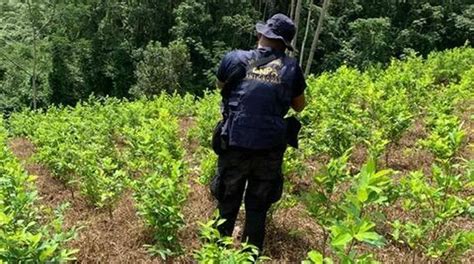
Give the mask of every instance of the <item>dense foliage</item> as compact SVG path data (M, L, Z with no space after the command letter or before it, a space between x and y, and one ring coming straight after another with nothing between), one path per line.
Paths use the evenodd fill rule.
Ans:
M63 219L61 214L64 209L64 206L58 209L55 213L43 211L38 205L39 198L34 186L35 180L34 176L28 175L19 162L13 155L8 148L7 143L7 132L3 126L3 120L0 120L0 156L0 262L5 263L24 263L63 262L74 259L75 250L69 250L65 248L65 243L75 237L75 229L65 231L63 227Z
M255 46L254 26L256 21L265 19L277 12L299 14L300 20L296 47L302 51L301 64L305 66L311 44L304 39L311 39L315 33L322 0L297 0L302 8L295 11L288 1L262 0L240 1L176 0L158 1L105 1L11 0L0 3L0 112L9 112L25 106L47 107L50 103L72 105L81 100L85 100L92 94L102 96L127 97L158 94L162 91L189 92L200 96L206 88L214 84L214 69L225 51L237 48L249 49ZM393 56L401 58L412 51L424 56L432 51L472 44L474 6L470 0L438 1L433 0L413 1L383 1L331 0L311 72L316 73L336 69L343 64L363 68L375 63L388 64Z
M145 101L121 102L115 99L93 100L79 104L74 108L63 108L51 107L43 114L35 112L14 113L10 119L10 123L13 133L29 137L38 148L35 158L40 162L48 166L52 173L68 187L73 194L77 188L91 205L109 210L111 219L114 206L126 188L136 190L134 196L139 214L143 217L145 224L152 230L158 246L151 246L149 250L164 257L180 250L176 239L177 231L183 224L183 218L180 209L185 200L187 189L185 182L185 166L183 160L183 150L179 143L177 136L178 130L177 116L169 113L181 103L189 102L190 97L171 97L164 94L151 103ZM57 156L58 151L63 154Z
M471 134L462 121L472 122L472 117L463 116L464 112L472 112L474 93L473 70L474 48L457 48L430 54L427 59L411 55L402 60L392 60L385 70L375 66L363 71L346 66L309 80L307 109L300 115L303 126L300 149L287 151L284 167L287 178L284 199L273 208L272 212L303 202L308 214L321 229L323 236L321 247L307 253L307 263L376 263L377 255L375 249L395 245L406 248L415 263L429 260L460 261L474 242L474 232L454 225L461 218L472 221L473 160L462 160L460 152L465 148ZM131 102L125 100L91 98L73 107L50 107L46 110L26 110L12 114L8 120L11 135L28 137L37 147L35 158L44 165L73 192L78 190L94 206L110 210L112 218L113 207L126 189L132 191L138 213L153 235L154 243L148 246L151 253L166 258L182 253L182 243L177 236L185 221L182 210L188 194L189 180L207 184L213 174L216 158L209 145L212 129L219 117L219 93L206 91L204 98L198 99L188 94L181 96L164 93L152 99L142 99ZM193 254L202 263L215 263L222 260L232 263L251 259L254 248L228 249L231 239L219 237L214 228L218 220L202 225L202 247ZM426 131L412 148L406 148L406 156L418 151L430 152L433 161L424 168L419 163L414 170L391 166L391 150L414 123L422 124ZM181 121L194 120L194 127L187 133L188 141L197 144L197 149L184 149L185 135L180 134ZM199 171L196 179L188 179L189 158L195 159ZM306 190L293 192L294 185L301 178L309 179L312 183ZM357 167L352 160L356 149L364 151L364 161ZM327 164L320 170L313 170L315 160ZM21 182L31 182L22 173ZM34 192L23 190L25 194L35 196ZM393 211L405 215L401 219ZM17 163L14 170L21 169Z

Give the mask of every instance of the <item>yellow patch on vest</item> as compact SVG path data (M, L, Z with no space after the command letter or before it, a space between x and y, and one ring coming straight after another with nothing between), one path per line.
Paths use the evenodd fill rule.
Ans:
M280 58L269 63L262 67L256 68L255 67L250 70L247 74L245 79L248 80L254 80L275 84L280 84L281 82L281 77L279 73L283 66L282 60Z

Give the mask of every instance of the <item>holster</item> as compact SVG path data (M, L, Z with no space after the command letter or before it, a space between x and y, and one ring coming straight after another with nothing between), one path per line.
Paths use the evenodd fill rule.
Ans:
M214 151L217 155L221 155L228 147L228 140L225 139L222 135L222 133L225 121L224 120L220 120L216 125L213 132L211 145Z
M298 149L298 138L299 130L300 132L302 126L300 122L296 117L292 116L285 118L285 120L287 124L287 132L286 134L287 144L296 149Z

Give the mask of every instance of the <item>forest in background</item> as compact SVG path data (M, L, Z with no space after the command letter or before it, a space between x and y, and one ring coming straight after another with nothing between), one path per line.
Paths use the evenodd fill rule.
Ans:
M202 95L204 90L213 86L215 69L223 54L232 49L246 49L254 47L256 42L254 26L257 21L262 21L279 12L287 14L298 22L296 46L299 51L295 55L306 69L313 74L334 70L344 64L364 69L370 65L386 66L392 57L401 58L414 52L425 57L430 51L441 50L465 45L471 47L474 34L474 0L435 0L419 1L397 0L333 0L329 2L320 37L316 41L316 47L312 45L324 0L251 0L247 1L163 0L121 1L89 0L77 1L43 0L4 0L0 5L0 112L7 113L26 107L39 108L54 104L73 105L91 95L130 98L155 95L164 91ZM308 70L306 64L313 46L315 55Z

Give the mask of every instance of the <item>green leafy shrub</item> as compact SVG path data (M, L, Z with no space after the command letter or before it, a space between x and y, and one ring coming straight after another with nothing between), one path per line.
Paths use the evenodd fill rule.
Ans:
M159 255L164 259L182 252L177 236L179 230L184 224L184 219L181 210L187 196L186 168L183 162L184 151L178 140L178 123L176 117L171 115L167 109L157 109L153 117L140 118L136 120L136 124L123 126L122 135L124 139L124 149L122 158L131 174L142 176L138 179L133 180L134 196L136 202L138 213L144 220L146 226L151 229L155 244L148 246L151 253Z
M370 256L357 254L353 250L355 244L362 243L381 248L385 243L385 238L375 231L376 209L389 201L388 192L391 186L390 170L377 171L375 160L370 160L364 165L359 173L351 180L349 190L343 191L342 184L349 176L347 169L348 151L340 158L331 160L321 174L317 174L314 179L318 187L307 195L306 202L309 212L323 231L323 250L321 254L323 261L328 255L326 249L329 245L336 256L343 262L356 260L369 258ZM337 194L344 191L341 196Z
M450 98L441 98L434 101L430 107L426 123L430 133L426 138L420 141L421 145L429 150L439 161L444 160L444 162L449 162L456 154L460 148L466 135L466 134L462 129L462 124L458 117L454 113L454 105ZM443 94L439 94L441 97Z
M184 225L184 218L181 212L181 208L186 198L186 187L181 183L179 183L172 177L158 173L144 176L142 180L137 181L134 196L137 203L138 214L143 217L146 225L152 229L154 239L157 244L149 246L149 251L153 254L159 254L164 260L169 256L182 252L177 237L178 230Z
M37 193L34 188L34 177L29 175L22 169L20 164L13 156L8 149L6 143L6 132L2 126L0 126L0 262L11 263L25 263L64 262L74 260L74 254L78 251L66 249L66 243L74 237L76 233L74 229L68 231L64 231L62 213L66 207L60 208L55 215L51 216L51 221L47 221L46 215L36 206L39 199ZM0 118L0 124L4 122Z
M217 162L218 157L217 156L211 149L205 148L201 148L201 150L202 154L198 154L201 160L198 180L201 184L205 185L209 184L213 176L216 174Z
M450 223L457 217L468 211L470 207L470 202L457 195L466 185L469 180L465 175L461 174L456 175L448 174L439 167L435 165L432 172L434 178L430 179L419 171L411 173L401 179L399 187L400 191L400 198L405 211L413 213L417 216L414 220L396 220L392 222L393 231L392 235L395 240L408 245L414 252L414 254L420 253L426 256L443 261L454 260L459 257L469 248L468 244L472 242L472 232L467 232L463 230L457 230L450 227Z
M332 74L324 74L316 79L309 80L308 101L306 110L301 113L301 120L303 124L302 133L302 146L310 147L312 153L323 152L327 153L332 157L337 157L342 155L344 151L354 145L362 135L366 134L366 128L361 121L365 113L359 104L357 104L357 94L359 90L366 86L366 80L362 78L359 71L345 67L342 67Z
M230 237L222 237L219 232L215 227L223 223L226 220L212 220L206 223L200 223L201 227L200 237L202 241L202 245L200 249L195 252L194 256L198 263L210 264L225 263L229 264L246 263L260 263L269 258L258 256L258 249L251 245L244 243L237 249L233 248L233 239Z
M191 138L197 139L200 145L211 149L211 141L212 133L214 128L221 116L219 109L220 96L217 91L213 92L207 91L202 99L198 103L196 107L196 126L192 128L189 134Z

